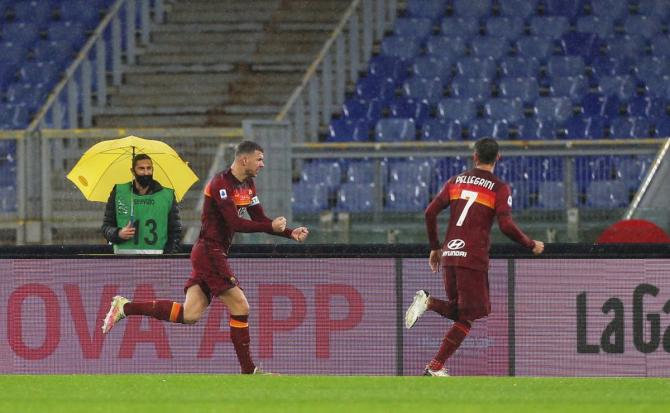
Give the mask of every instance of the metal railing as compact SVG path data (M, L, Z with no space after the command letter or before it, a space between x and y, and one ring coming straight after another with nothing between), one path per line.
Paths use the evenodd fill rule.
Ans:
M48 127L57 129L68 128L91 127L93 115L96 109L101 109L107 104L108 90L111 74L111 86L121 86L123 65L134 65L136 60L138 40L140 47L149 43L152 23L161 24L164 18L164 0L117 0L97 27L66 71L64 77L55 87L26 130L30 133Z
M335 109L343 104L347 82L355 82L361 69L371 56L374 42L382 38L386 30L394 23L397 7L397 0L353 0L331 35L307 70L300 84L295 90L276 118L277 121L289 120L293 127L293 142L303 142L310 140L316 140L320 126L328 123Z

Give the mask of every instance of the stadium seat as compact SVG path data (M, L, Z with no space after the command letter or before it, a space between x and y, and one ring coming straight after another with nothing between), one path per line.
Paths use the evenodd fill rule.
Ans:
M520 56L528 58L534 58L540 60L544 60L547 56L551 54L553 47L553 42L552 38L540 36L525 36L518 39L516 43L516 48Z
M654 126L655 128L655 136L659 137L666 138L670 137L670 118L666 116L667 117L662 117L657 119Z
M590 15L578 17L576 27L578 32L590 32L595 34L601 38L606 38L610 36L614 33L614 20L610 18Z
M410 38L392 35L394 36L389 36L383 39L381 49L383 55L395 57L406 60L414 58L419 53L419 46L414 39Z
M378 142L411 141L415 140L416 128L414 120L410 118L390 118L386 119L379 119L375 128L375 137Z
M588 131L588 118L584 118L581 114L576 116L573 116L567 119L564 125L565 137L568 140L585 139L589 138Z
M349 98L343 105L343 114L346 119L357 119L364 118L370 121L376 122L381 116L382 105L376 98L369 101L356 98Z
M593 73L596 77L611 76L629 75L636 66L636 62L630 58L619 56L598 56L592 62L592 67Z
M363 160L357 160L349 162L347 166L346 171L345 181L353 183L367 183L374 182L375 172L375 163L365 159Z
M462 140L462 127L459 121L452 121L441 119L427 119L424 123L421 129L421 139L425 141L447 141Z
M601 46L601 42L599 38L595 33L585 32L569 32L562 35L560 42L562 51L565 55L580 56L584 58L585 60L590 61L592 57L595 57L599 55Z
M492 58L464 57L458 61L457 66L458 74L464 77L475 78L482 78L491 79L495 77L497 68L495 60Z
M492 0L453 0L454 15L458 16L469 17L473 17L480 18L488 15L491 13L492 5Z
M520 119L516 122L517 138L521 140L540 140L545 138L539 133L541 124L538 120L530 118L524 118Z
M643 138L651 136L650 129L651 131L651 125L646 118L633 118L621 117L612 120L610 127L610 133L611 137L616 139L637 138Z
M396 87L394 81L389 78L379 77L370 75L358 79L356 86L356 95L361 99L368 101L375 99L385 102L391 99L395 94Z
M617 178L621 179L626 185L629 190L636 190L639 186L641 182L645 177L652 161L652 158L644 156L623 156L616 159Z
M639 60L638 64L634 69L636 77L644 82L651 78L668 74L670 71L670 59L664 57L648 56Z
M666 110L667 104L664 98L660 97L652 97L636 96L627 102L627 112L629 116L638 117L652 117L652 118L664 116L667 114Z
M384 55L376 55L370 60L369 73L374 76L380 78L389 78L395 80L395 81L402 80L406 77L406 65L402 59L396 57Z
M431 108L427 101L423 100L401 97L397 97L390 103L389 107L392 117L401 118L413 118L417 127L421 128L423 124L431 115Z
M584 59L580 56L553 56L548 60L547 69L548 76L579 76L585 74L585 64Z
M635 94L636 88L634 77L623 75L625 76L605 76L600 78L598 88L598 92L605 96L609 96L616 95L620 100L627 101Z
M330 142L366 141L369 141L369 126L370 124L368 120L363 118L352 119L346 118L339 119L332 119L329 128L329 135L327 139Z
M341 183L342 173L341 167L339 162L332 160L314 160L303 165L301 171L301 182L316 185L324 185L329 190L337 189Z
M666 19L670 13L670 4L665 0L638 0L638 12L640 15L651 16L655 16L662 20Z
M416 58L412 66L412 70L415 76L426 78L439 78L444 82L451 80L451 64L446 60L437 55L427 55Z
M666 75L652 75L646 77L643 81L643 86L646 94L650 96L662 98L668 96L668 85L670 85L670 76Z
M415 182L409 184L393 182L387 187L386 196L385 210L397 212L423 212L427 205L429 200L428 185Z
M474 99L445 98L440 101L438 105L438 117L445 120L454 120L459 121L462 123L466 123L477 116L477 108Z
M35 113L42 105L50 90L43 83L31 84L18 82L8 86L6 94L6 98L9 103L25 105L26 109L29 113Z
M539 85L535 77L525 77L511 78L511 77L500 80L499 87L501 95L506 98L519 98L523 102L534 102L539 95Z
M525 19L532 15L536 13L537 7L537 0L498 0L499 11L502 16L517 17Z
M104 1L98 0L61 0L59 7L59 12L61 20L66 21L76 21L81 23L85 28L92 29L100 19L100 8L104 5Z
M29 120L29 115L27 106L22 102L17 104L7 103L0 103L0 129L24 129L28 126ZM12 151L12 153L15 152L15 146ZM2 141L6 143L10 141Z
M670 36L662 34L655 36L651 39L651 49L654 56L670 58Z
M567 17L563 16L533 16L530 21L530 31L532 35L556 39L561 37L569 28L569 21Z
M506 120L477 119L476 119L468 123L468 128L470 140L475 140L486 137L492 137L498 139L507 139L509 136L509 128Z
M55 85L61 76L60 68L53 62L48 61L46 62L33 62L26 62L19 71L19 76L22 81L30 84L43 83L50 87Z
M491 17L486 20L486 29L487 35L496 38L506 39L508 41L514 41L523 34L524 26L523 18L517 17Z
M36 61L49 62L53 62L58 67L63 67L68 62L72 60L74 56L74 49L72 45L65 41L38 41L33 50L33 56Z
M452 61L456 61L458 57L463 56L466 51L466 44L463 37L445 36L432 36L427 39L426 48L428 53L442 60Z
M372 212L374 208L375 184L369 181L365 183L349 182L342 184L337 194L336 210L355 213L368 212Z
M561 97L557 98L545 97L541 97L536 100L535 107L535 115L540 120L549 120L561 123L565 121L572 113L572 104L569 98Z
M564 16L571 19L579 15L583 14L584 4L584 0L545 0L545 14L555 16Z
M622 208L629 204L629 193L624 182L617 180L612 181L593 181L588 187L586 195L587 197L587 206L597 208Z
M508 122L514 122L524 116L523 109L523 105L521 99L517 98L492 98L487 100L484 106L486 116L493 120L505 120Z
M394 30L395 35L403 37L411 38L419 42L423 41L432 31L432 21L428 18L406 17L400 17L395 21Z
M628 12L628 6L627 2L618 0L591 0L591 6L593 15L606 18L613 19L617 19L621 17Z
M318 183L299 182L293 184L291 202L293 211L297 213L316 213L328 209L328 189L325 185Z
M452 80L451 87L452 95L462 99L468 99L481 100L491 96L491 85L489 80L485 78L466 78L461 76L457 76Z
M607 98L602 95L597 93L588 93L583 96L580 103L581 111L585 116L602 115Z
M590 139L603 139L607 137L608 130L607 126L607 122L605 118L601 116L596 115L589 117L586 135L586 137Z
M412 77L405 81L403 85L403 90L406 97L416 100L424 100L430 104L437 104L444 94L443 91L442 80L436 77L432 78Z
M537 59L532 57L505 57L500 60L500 66L503 77L522 78L530 77L535 78L538 76L540 65Z
M562 182L547 181L549 182L539 182L538 199L538 207L545 209L564 209L566 205L565 198L566 192L564 183Z
M9 213L16 212L18 208L17 195L16 185L7 185L9 186L0 187L0 194L3 194L0 198L0 209L2 212Z
M661 22L656 16L638 15L630 15L625 18L624 27L625 32L630 35L639 35L648 40L661 31Z
M407 4L407 10L410 16L429 18L434 20L445 14L447 7L447 0L409 0Z
M433 164L427 160L418 158L420 159L405 159L389 162L388 169L389 170L388 175L389 182L394 183L411 184L417 182L427 184L429 183L433 172Z
M623 35L621 36L615 36L605 39L606 51L609 56L637 58L640 53L646 49L646 41L641 35Z
M507 39L501 37L487 36L477 36L472 39L471 44L471 51L472 55L477 57L498 59L507 55L510 50L510 45Z
M447 17L442 20L440 28L443 35L449 37L455 37L470 38L471 36L479 34L480 30L480 24L478 19L474 17Z
M55 22L49 25L47 29L47 36L50 41L61 42L71 45L75 50L82 46L86 39L85 28L83 24L75 21L58 21L60 22Z
M25 48L29 48L39 37L39 29L37 24L30 22L22 22L18 23L13 23L5 24L2 28L2 39L7 42L11 42L20 47Z
M585 76L577 76L555 77L550 80L550 92L553 97L567 97L574 101L578 101L588 92L588 82Z
M31 1L18 1L13 6L14 16L14 20L18 22L29 23L35 24L36 26L41 28L47 25L52 17L52 9L49 5L42 4L45 2Z

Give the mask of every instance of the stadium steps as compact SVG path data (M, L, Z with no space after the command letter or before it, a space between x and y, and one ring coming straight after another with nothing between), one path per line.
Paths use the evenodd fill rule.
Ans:
M122 86L111 88L108 106L94 115L94 126L100 127L241 126L242 119L257 118L273 118L301 80L303 74L337 23L349 3L338 0L231 0L213 2L206 0L180 0L170 4L165 23L154 27L151 43L138 55L138 65L125 68Z

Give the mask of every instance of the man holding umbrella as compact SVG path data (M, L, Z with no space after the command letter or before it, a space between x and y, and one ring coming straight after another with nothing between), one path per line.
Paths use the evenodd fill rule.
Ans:
M106 206L102 229L103 234L107 241L113 244L115 253L120 254L149 254L172 253L178 252L181 233L181 222L174 190L164 187L157 181L153 179L153 162L149 155L142 153L133 156L131 172L133 177L133 181L115 185L110 194Z

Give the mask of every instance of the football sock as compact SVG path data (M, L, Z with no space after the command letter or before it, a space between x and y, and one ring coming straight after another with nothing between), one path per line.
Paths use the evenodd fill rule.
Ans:
M438 352L429 365L430 370L437 370L441 369L448 358L459 348L465 337L469 334L471 323L466 321L456 321L448 331L445 336Z
M249 329L248 320L248 315L230 315L230 328L231 340L233 343L241 369L242 374L249 374L253 373L255 366L251 358Z
M126 316L135 315L141 315L150 316L160 320L178 323L184 323L183 316L183 305L169 300L155 300L153 301L138 301L126 303L124 307L124 312Z
M427 309L435 312L446 318L453 320L457 319L457 304L454 300L446 301L435 298L431 296L428 301Z

